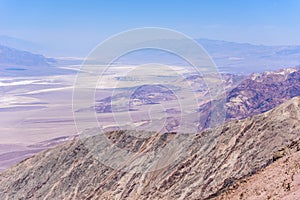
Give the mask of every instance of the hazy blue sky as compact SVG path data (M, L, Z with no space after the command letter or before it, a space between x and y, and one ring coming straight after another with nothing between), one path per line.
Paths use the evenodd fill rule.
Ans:
M95 45L111 35L128 29L142 27L164 27L174 29L182 32L195 38L204 38L217 39L240 42L247 42L257 44L300 44L300 0L180 0L125 0L115 1L111 0L103 1L81 1L71 0L67 1L51 0L0 0L0 35L7 35L16 37L42 44L64 49L67 51L78 46L85 50L91 48Z

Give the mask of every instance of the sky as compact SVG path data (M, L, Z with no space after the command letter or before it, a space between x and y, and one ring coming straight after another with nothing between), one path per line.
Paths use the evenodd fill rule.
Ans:
M16 0L0 0L0 34L14 37L40 44L52 50L52 54L70 55L75 54L82 55L110 36L129 29L145 27L160 27L173 29L184 33L194 38L204 38L256 44L273 45L300 45L300 0L294 0L173 0L108 0L104 1L100 0L64 0L28 0L24 1Z

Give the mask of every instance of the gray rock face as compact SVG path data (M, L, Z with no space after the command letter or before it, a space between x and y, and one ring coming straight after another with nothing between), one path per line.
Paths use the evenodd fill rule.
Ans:
M106 138L113 144L134 154L130 161L126 160L122 168L115 170L104 165L95 158L94 150L104 147L97 146L99 135L93 136L86 139L75 139L52 149L47 150L28 159L0 174L0 199L139 199L208 199L216 196L225 188L229 187L238 179L254 174L274 161L274 155L284 147L288 147L300 139L300 98L296 97L272 110L243 120L228 122L222 127L212 129L196 134L178 134L174 133L162 134L152 134L147 138L138 138L128 131L117 131L106 133ZM122 170L137 160L139 156L144 155L148 152L158 152L170 142L171 141L178 140L176 159L166 167L146 173L135 173L135 168L140 165L133 166L126 171ZM153 156L148 156L141 165L145 166L153 160ZM161 159L166 162L172 154ZM93 148L86 146L89 142L94 144ZM140 132L135 134L144 134Z

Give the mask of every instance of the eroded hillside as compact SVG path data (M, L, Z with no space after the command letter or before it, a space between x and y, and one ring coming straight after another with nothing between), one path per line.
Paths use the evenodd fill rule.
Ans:
M132 152L134 156L124 162L118 170L108 167L95 158L95 152L101 153L104 149L98 135L83 139L78 138L52 149L47 150L32 157L11 168L0 175L0 199L7 199L147 199L206 199L218 196L225 190L235 184L237 180L253 175L283 156L282 149L288 148L300 139L300 98L296 97L276 108L262 114L245 119L226 123L223 127L209 130L196 134L179 134L171 133L159 134L153 133L149 138L140 138L133 134L144 134L127 131L116 131L107 133L106 137L111 143L128 152ZM138 168L146 171L154 165L150 165L156 157L154 153L142 160L138 159L149 152L160 152L170 141L177 141L176 149L167 156L160 158L162 162L166 162L172 155L176 155L176 160L162 168L144 173L140 171L136 173ZM297 152L298 148L290 148L289 152ZM111 154L116 158L118 151Z

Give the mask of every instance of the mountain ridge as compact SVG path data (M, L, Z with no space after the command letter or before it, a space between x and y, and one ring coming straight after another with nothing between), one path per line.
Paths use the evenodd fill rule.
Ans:
M2 77L16 77L39 76L45 76L63 74L68 74L72 73L72 70L64 69L57 67L59 64L57 59L45 57L44 55L32 53L31 52L17 49L2 45L0 45L0 71Z
M52 149L47 150L28 159L0 174L0 198L5 199L20 198L33 199L40 198L49 199L58 198L71 199L75 198L86 199L184 199L203 199L212 197L231 185L237 180L255 173L269 165L277 158L276 154L282 146L287 147L294 141L299 140L300 122L300 97L296 97L265 113L241 120L228 122L222 127L215 129L210 129L200 133L191 135L185 135L170 133L152 135L147 139L138 140L129 136L130 132L122 131L111 132L106 134L110 141L139 154L162 147L174 138L184 138L179 144L178 160L164 168L147 173L131 173L120 170L115 170L105 166L93 157L92 150L88 148L83 141L88 141L76 139ZM91 140L96 143L98 137L94 136Z
M2 65L15 66L34 66L38 67L49 66L57 61L54 60L56 59L51 58L47 58L42 55L38 54L35 54L28 51L20 50L6 46L2 45L0 45L0 64Z

